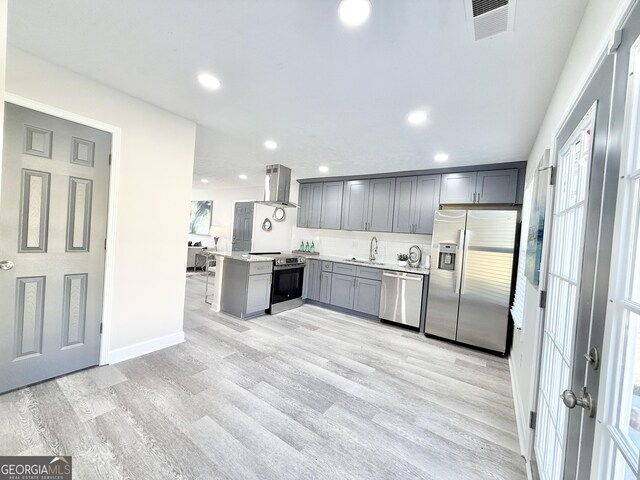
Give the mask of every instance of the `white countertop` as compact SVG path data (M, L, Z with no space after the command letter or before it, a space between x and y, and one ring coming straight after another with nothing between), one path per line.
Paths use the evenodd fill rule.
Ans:
M323 255L306 255L302 253L300 255L310 259L314 259L331 262L348 264L365 267L372 268L418 274L429 275L431 269L423 267L402 267L395 263L376 263L374 264L366 262L349 260L343 257L339 257Z
M238 261L251 262L273 262L274 258L266 256L260 255L252 255L248 253L244 252L213 252L217 256L222 257Z

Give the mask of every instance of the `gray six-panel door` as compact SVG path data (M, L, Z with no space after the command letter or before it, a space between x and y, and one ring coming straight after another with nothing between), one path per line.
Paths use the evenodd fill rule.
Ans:
M8 270L0 270L0 331L0 392L9 390L98 364L99 359L103 288L111 134L11 104L6 102L3 158L0 191L0 261L11 261L15 266Z
M232 245L232 251L250 251L252 243L253 220L254 214L254 202L236 202L234 209L234 221Z

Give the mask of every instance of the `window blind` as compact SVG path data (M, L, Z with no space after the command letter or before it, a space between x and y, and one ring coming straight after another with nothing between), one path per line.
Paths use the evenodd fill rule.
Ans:
M526 278L525 274L527 242L529 225L531 194L532 187L525 191L522 212L522 225L520 238L519 253L517 268L516 285L514 300L511 309L511 313L515 327L521 329L524 323L524 310L526 286Z

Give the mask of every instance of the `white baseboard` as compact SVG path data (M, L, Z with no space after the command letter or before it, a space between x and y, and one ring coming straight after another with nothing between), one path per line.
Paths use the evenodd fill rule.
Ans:
M525 423L527 418L522 409L521 397L517 383L517 378L515 375L515 370L513 357L510 355L508 360L511 382L515 413L518 438L519 443L520 455L524 458L527 477L530 480L532 479L530 463L526 450L525 429L529 427Z
M185 341L184 332L182 331L176 333L135 344L113 350L109 354L109 364L113 364L134 358L181 343Z

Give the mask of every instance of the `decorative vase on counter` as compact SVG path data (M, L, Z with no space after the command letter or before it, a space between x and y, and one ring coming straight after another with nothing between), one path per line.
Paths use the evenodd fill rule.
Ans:
M399 260L398 262L398 266L402 267L406 267L407 265L407 261L403 261Z

